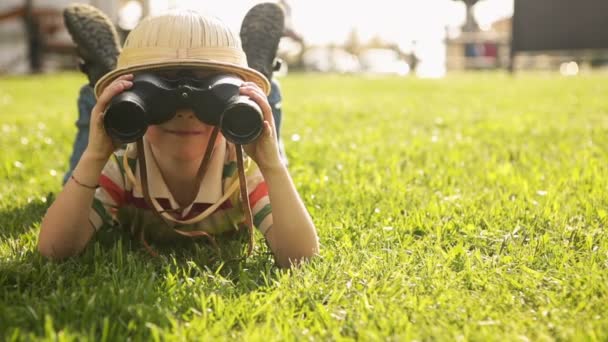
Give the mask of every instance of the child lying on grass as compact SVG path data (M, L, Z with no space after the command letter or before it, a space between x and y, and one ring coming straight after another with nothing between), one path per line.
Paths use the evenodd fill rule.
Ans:
M279 155L271 110L266 97L269 90L268 80L260 73L248 67L239 39L220 21L193 11L177 10L143 20L129 35L118 60L117 68L100 79L95 88L98 99L91 115L89 143L71 177L43 218L39 239L39 251L50 259L61 259L78 254L84 249L96 231L103 227L118 224L129 227L153 254L145 241L151 240L165 242L185 237L212 236L248 227L251 241L253 223L265 237L279 266L286 267L311 257L319 251L316 229ZM185 100L173 106L171 113L158 122L149 125L142 136L137 137L123 149L117 150L116 136L110 137L105 117L107 108L118 95L138 88L133 78L142 75L152 75L153 79L166 80L178 90L204 83L212 77L231 75L243 80L237 92L253 101L261 109L263 120L259 137L242 147L249 158L241 159L241 145L229 142L216 125L199 120L215 110L211 104L208 108L192 107ZM177 100L168 97L148 100L164 106ZM146 108L151 112L159 108Z

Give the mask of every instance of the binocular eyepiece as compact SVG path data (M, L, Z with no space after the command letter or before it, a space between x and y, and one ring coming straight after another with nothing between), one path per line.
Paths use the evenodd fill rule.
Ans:
M184 108L191 108L198 119L207 124L219 127L222 133L227 140L236 144L247 144L253 142L261 133L263 129L263 115L260 107L248 97L239 94L239 90L242 80L236 76L228 75L213 76L205 79L199 79L187 76L180 76L173 78L166 78L150 73L143 73L135 76L133 80L133 86L114 97L111 101L105 113L104 124L107 133L114 140L120 143L128 143L133 142L144 135L149 125L161 124L172 119L178 110Z

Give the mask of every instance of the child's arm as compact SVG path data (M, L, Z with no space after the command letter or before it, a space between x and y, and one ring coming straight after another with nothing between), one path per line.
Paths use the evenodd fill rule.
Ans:
M116 80L104 90L91 114L91 121L89 143L71 177L46 213L42 221L39 235L38 248L41 254L52 259L62 259L80 253L90 240L95 231L89 220L89 216L95 192L95 187L98 183L99 178L104 166L115 148L103 127L103 112L112 97L132 86L130 74Z
M46 213L42 221L39 235L38 248L43 256L53 259L62 259L80 253L90 240L95 231L89 220L90 209L95 192L94 187L97 183L106 160L92 157L85 151L72 174L73 178L70 178ZM74 178L81 183L88 186L79 185Z
M282 163L280 159L271 109L264 94L258 86L248 82L241 87L241 93L248 96L263 109L265 121L263 134L253 143L245 146L246 152L258 165L267 185L269 199L272 210L272 225L266 232L266 238L280 267L287 267L318 254L319 250L318 240L315 226L300 197L295 187L287 169Z
M266 238L279 266L287 267L304 259L308 259L319 252L318 238L314 224L299 195L285 166L282 165L278 168L261 170L268 187L269 198L272 209L272 216L273 224L265 233Z

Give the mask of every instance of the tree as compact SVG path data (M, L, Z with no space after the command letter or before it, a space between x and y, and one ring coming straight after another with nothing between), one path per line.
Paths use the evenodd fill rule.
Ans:
M454 0L456 1L460 1L465 3L466 7L466 21L463 27L463 31L466 32L475 32L479 30L479 27L474 17L473 9L475 4L483 0Z
M359 36L359 34L356 28L352 28L344 44L344 49L348 52L352 54L357 56L360 54L362 47L361 40Z
M365 48L370 49L376 48L380 49L387 48L389 44L389 43L384 40L380 35L377 34L373 36L364 44Z

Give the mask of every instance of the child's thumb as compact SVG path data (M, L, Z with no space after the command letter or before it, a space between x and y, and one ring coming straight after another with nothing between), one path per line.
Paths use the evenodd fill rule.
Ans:
M272 128L270 124L266 119L264 122L264 129L263 133L266 137L270 138L274 138L274 133Z

